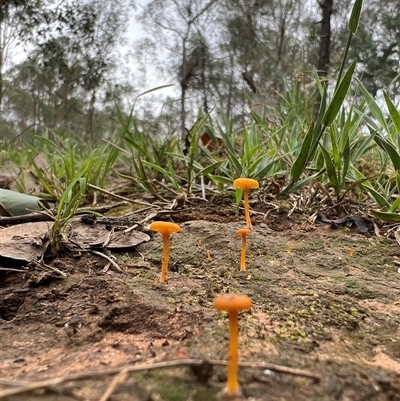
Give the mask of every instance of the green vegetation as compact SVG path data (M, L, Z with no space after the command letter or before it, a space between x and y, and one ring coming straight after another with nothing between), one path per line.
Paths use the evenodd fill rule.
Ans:
M305 86L300 78L294 81L281 77L281 91L276 90L272 104L257 110L250 95L245 94L250 112L239 117L229 110L228 116L217 106L207 113L199 112L192 129L180 132L171 114L171 125L154 117L151 122L141 117L136 104L127 114L122 106L111 107L107 123L103 109L102 120L111 129L102 141L93 137L94 99L90 102L91 111L89 125L83 130L71 125L68 132L68 127L41 129L36 135L23 133L15 138L5 138L1 145L2 162L12 161L22 170L32 170L46 197L58 201L57 213L48 212L54 217L53 238L55 249L59 249L67 225L79 206L98 194L92 188L109 188L110 178L124 186L124 195L147 193L162 201L182 192L192 193L204 188L204 182L209 183L222 192L237 178L243 176L253 178L267 185L273 183L273 196L282 197L302 195L302 202L335 208L339 212L348 199L361 201L369 198L373 202L370 214L376 218L391 222L400 221L397 211L400 205L400 115L395 104L396 97L383 90L383 101L378 101L363 84L357 69L358 59L348 60L360 21L362 1L356 0L348 27L348 35L336 81L329 84L315 70L311 75L314 79ZM91 11L98 12L93 1L93 8L75 16L83 35L91 46L97 21L91 21L94 25L88 28L84 23ZM93 96L100 90L101 74L96 82L88 85ZM29 192L21 176L17 186L21 192ZM137 94L136 99L147 96L163 87ZM114 45L113 39L108 36L102 39L109 47ZM116 18L115 25L123 24L111 11L107 11ZM113 65L109 63L102 73L106 74ZM87 72L79 71L81 79L85 80ZM67 119L67 110L64 110L63 121ZM60 78L52 76L53 84ZM47 93L54 93L50 86ZM119 100L114 97L114 106Z

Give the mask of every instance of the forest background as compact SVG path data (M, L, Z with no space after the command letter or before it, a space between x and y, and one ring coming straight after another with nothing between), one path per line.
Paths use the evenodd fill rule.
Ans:
M252 110L260 111L268 119L273 120L275 111L282 99L296 87L308 96L310 103L318 101L315 73L324 79L337 76L348 35L347 25L353 1L347 0L327 0L302 2L295 0L155 0L139 4L129 0L115 0L105 3L98 0L73 1L17 0L0 0L0 123L2 139L10 140L22 134L24 138L48 130L97 141L112 134L118 126L117 108L128 114L135 107L135 115L153 136L183 135L194 123L199 112L210 113L216 119L225 119L242 125ZM380 89L386 88L393 100L399 95L400 8L395 0L365 1L358 30L348 54L348 59L357 58L356 74L372 96L382 96ZM137 99L139 94L162 85L174 85L166 90L155 91ZM135 30L142 32L133 42L130 37ZM23 54L15 54L23 48Z

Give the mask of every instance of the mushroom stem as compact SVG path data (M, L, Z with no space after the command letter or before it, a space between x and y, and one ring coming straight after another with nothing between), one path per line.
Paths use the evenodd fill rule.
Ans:
M217 297L214 301L214 307L218 310L228 310L230 331L229 342L229 355L227 365L227 380L226 393L229 395L234 395L238 394L239 387L238 380L238 310L250 309L252 305L251 299L243 295L225 294Z
M242 247L240 263L240 271L245 271L246 269L246 234L242 234Z
M227 385L226 389L228 394L233 395L238 393L239 386L238 383L238 311L232 309L229 313L230 336L229 339L229 353L227 371Z
M165 282L167 280L167 276L169 257L169 234L164 234L163 237L163 250L162 265L162 269L161 273L160 282L161 283Z
M243 191L244 197L244 201L245 215L247 226L250 230L252 229L252 225L250 217L249 206L249 189L244 189Z

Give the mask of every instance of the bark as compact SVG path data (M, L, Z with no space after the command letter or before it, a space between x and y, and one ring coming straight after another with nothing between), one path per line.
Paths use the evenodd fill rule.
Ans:
M322 13L322 18L320 22L320 39L318 55L318 59L317 72L319 76L325 80L324 85L327 85L327 80L328 72L330 64L330 52L331 30L331 17L333 6L333 0L323 0L319 3ZM322 96L318 95L314 108L313 114L315 120L317 118L320 106Z
M318 64L317 68L319 76L323 77L327 77L330 64L330 52L331 30L331 17L333 6L333 0L323 0L322 2L318 2L322 11L321 27L320 32L320 42L318 56Z
M182 78L180 83L181 87L181 131L182 139L184 140L186 133L186 107L185 103L188 75L187 68L186 45L186 41L188 33L183 39L182 48ZM189 32L190 24L188 31Z
M96 92L94 91L93 90L92 95L89 104L87 116L86 127L86 132L87 138L91 138L91 137L93 133L93 122L94 112L94 108L96 97Z
M4 63L3 56L3 41L2 32L4 16L3 6L3 0L0 0L0 119L2 116L2 112L3 92L3 61Z

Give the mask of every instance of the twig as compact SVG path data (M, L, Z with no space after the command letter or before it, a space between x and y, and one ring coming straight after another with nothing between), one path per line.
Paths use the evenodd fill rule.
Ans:
M91 250L90 251L90 252L106 259L115 267L118 271L123 272L122 270L117 263L108 256L103 253L97 251Z
M124 230L124 233L128 233L132 231L138 227L138 226L142 226L149 221L154 219L161 215L166 214L170 214L178 212L179 211L165 210L160 210L162 211L153 212L146 216L146 217L136 224Z
M25 270L10 268L6 268L0 267L0 271L5 271L20 272L25 272L25 273L29 271L30 270Z
M126 373L183 366L199 366L206 362L214 365L218 365L222 366L226 365L226 361L218 360L213 360L209 361L200 359L184 359L180 360L167 361L146 365L130 365L97 371L90 371L72 375L58 377L37 382L32 382L17 388L2 391L2 401L11 396L25 393L39 389L46 388L70 381L77 381L96 378L105 376L118 374L124 370ZM247 362L239 362L240 367L264 370L270 370L275 372L310 378L316 381L321 381L321 376L307 371L271 364L255 364ZM2 383L0 379L0 384Z
M173 194L173 195L178 196L179 194L179 193L170 187L161 182L157 180L153 180L153 182L159 185L165 189Z
M36 262L36 261L32 263L34 263L35 267L40 268L43 270L44 270L44 268L51 270L57 273L63 277L67 277L68 275L57 268L49 265L43 262L44 261L40 261Z
M13 225L32 222L53 221L54 219L49 216L49 215L41 213L30 213L30 214L19 216L8 216L0 217L0 226L11 225Z
M99 401L107 401L114 391L118 385L126 380L127 376L128 373L126 369L124 369L118 373L113 379L105 392ZM130 398L132 399L132 394L130 394Z
M131 155L131 153L119 146L104 138L102 138L103 141L109 144L119 150L123 153L124 153L129 156Z
M41 212L36 212L25 215L19 216L8 216L0 217L0 226L7 225L12 225L31 222L54 221L54 219L48 214ZM78 208L76 214L87 213L92 211L99 213L104 213L114 208L126 205L128 204L128 199L114 204L95 207ZM55 209L52 209L52 212L56 213ZM132 201L129 201L130 204Z
M112 227L111 231L108 232L107 237L103 243L102 242L102 247L104 248L108 245L111 240L112 235L114 234L115 229L116 228Z
M144 226L145 223L157 217L159 213L155 212L152 212L143 219L138 223L124 230L124 233L128 233L132 231L138 227L139 226Z
M265 370L269 370L277 373L290 374L296 376L306 377L312 379L316 381L321 381L321 376L301 369L292 368L274 364L256 364L248 362L238 362L239 367L256 369ZM226 365L226 361L212 360L207 361L213 365Z
M115 194L104 189L96 186L92 184L87 184L87 186L98 191L114 197L128 202L142 205L147 206L154 206L149 203L140 201L138 200L134 200L124 197L120 195Z
M206 199L205 186L204 180L204 176L202 174L201 177L201 190L202 198L205 199Z

